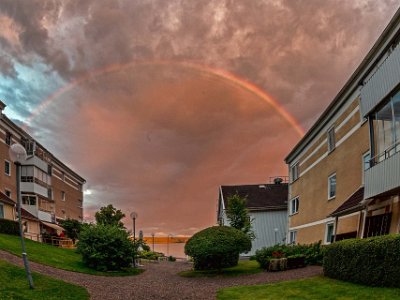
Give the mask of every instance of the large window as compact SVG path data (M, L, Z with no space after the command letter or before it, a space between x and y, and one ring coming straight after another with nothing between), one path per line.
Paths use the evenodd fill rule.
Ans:
M22 166L21 171L21 181L24 182L34 182L45 187L51 185L51 176L50 176L46 173L38 168L31 166Z
M400 92L399 92L391 98L382 106L370 116L373 129L372 144L374 156L373 162L377 163L391 156L395 153L400 151Z
M336 174L332 174L332 175L328 177L328 199L332 199L336 197Z
M25 205L35 206L36 204L37 199L36 196L30 195L22 195L22 204Z
M325 239L325 243L328 244L332 243L334 239L334 223L328 223L326 226L326 232Z
M290 202L290 215L293 215L297 213L299 208L299 197L297 197L293 198Z
M4 218L4 208L3 204L0 203L0 219Z

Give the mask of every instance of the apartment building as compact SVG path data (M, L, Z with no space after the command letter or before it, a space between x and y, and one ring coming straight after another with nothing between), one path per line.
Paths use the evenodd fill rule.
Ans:
M4 171L0 173L0 195L5 194L0 199L5 198L8 200L8 204L17 202L16 181L16 167L9 158L9 149L12 144L19 143L25 147L29 158L21 165L21 173L20 184L22 200L22 216L24 220L24 229L27 235L33 235L37 237L44 232L50 232L62 229L56 224L59 220L70 218L83 221L83 186L85 182L83 178L68 167L22 129L4 115L3 111L6 105L0 101L0 109L1 113L0 124L0 157L3 161ZM15 213L11 216L8 212L7 218L15 218Z
M342 239L356 237L366 237L399 232L400 154L400 46L400 10L395 15L360 65L321 116L289 154L285 160L288 165L290 174L289 197L288 241L294 243L309 243L321 240L325 244Z

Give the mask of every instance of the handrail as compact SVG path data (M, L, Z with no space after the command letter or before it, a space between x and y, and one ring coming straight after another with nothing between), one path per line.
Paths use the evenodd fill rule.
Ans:
M400 146L400 142L400 140L396 142L388 147L383 151L371 158L369 161L370 168L376 165L382 161L387 159L389 158L398 152L400 152L400 147L397 151L397 147ZM384 159L382 160L379 159L382 157L384 156ZM394 149L394 153L390 153L393 151Z

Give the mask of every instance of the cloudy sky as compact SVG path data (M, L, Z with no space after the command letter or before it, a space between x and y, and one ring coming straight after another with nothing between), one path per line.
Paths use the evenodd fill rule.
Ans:
M147 234L189 234L215 223L219 184L267 183L270 176L285 175L287 171L282 159L300 139L299 126L307 130L333 98L373 44L399 6L398 1L340 0L144 0L32 1L1 0L0 7L0 97L7 105L6 114L20 124L57 156L86 179L85 218L90 221L98 207L111 203L128 215L133 209L139 213L138 226ZM299 123L296 127L285 114L289 114Z

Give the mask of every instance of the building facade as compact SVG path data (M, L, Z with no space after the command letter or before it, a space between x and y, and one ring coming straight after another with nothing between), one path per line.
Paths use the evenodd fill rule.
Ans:
M246 206L248 210L250 219L252 220L252 229L256 237L252 242L252 248L250 252L241 254L243 256L249 256L254 255L257 250L263 247L268 247L280 243L285 243L287 227L287 206L288 184L277 180L276 183L270 184L223 186L219 187L219 196L217 218L218 224L229 226L229 221L226 214L226 208L228 204L228 198L236 194L247 199Z
M2 113L5 107L4 103L0 101L0 109L1 113L0 124L0 158L3 162L4 171L0 173L0 192L11 201L16 204L17 200L16 181L16 167L11 161L9 157L9 150L11 145L15 143L21 144L26 150L29 158L21 165L21 174L20 183L23 213L22 216L25 220L25 225L24 229L27 235L33 235L37 238L42 232L50 232L61 228L56 225L58 221L69 218L83 221L83 187L85 180L58 159L43 146L35 140L26 132L9 119ZM9 213L6 218L15 219L16 213L11 218ZM33 224L36 222L38 226Z
M398 45L400 34L400 15L398 11L370 51L332 102L317 121L285 159L290 173L289 197L288 241L295 243L309 243L319 241L328 244L336 240L355 237L366 237L399 232L400 148L400 49Z

